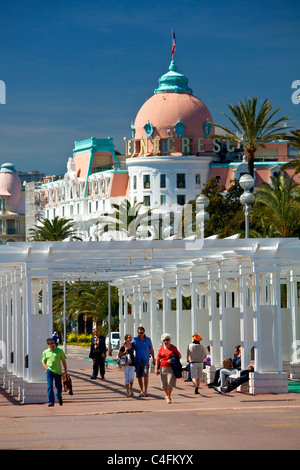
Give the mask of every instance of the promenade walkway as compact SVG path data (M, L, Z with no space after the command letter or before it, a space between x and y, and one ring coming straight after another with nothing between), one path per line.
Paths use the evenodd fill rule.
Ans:
M68 346L67 355L68 370L72 378L74 395L63 392L64 405L48 408L47 404L37 405L22 405L0 388L0 449L60 449L77 450L81 449L122 450L171 450L188 449L192 450L229 449L300 449L300 395L296 393L277 395L262 395L254 396L237 392L221 395L201 383L200 395L195 395L193 385L180 378L173 393L172 404L166 404L158 376L152 373L149 380L149 397L139 398L138 384L136 378L134 385L135 396L131 398L126 397L123 371L110 361L106 373L105 380L91 380L92 362L88 358L88 349Z

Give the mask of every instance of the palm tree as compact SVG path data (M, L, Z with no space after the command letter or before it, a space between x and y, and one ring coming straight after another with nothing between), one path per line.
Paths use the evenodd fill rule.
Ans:
M96 322L101 324L106 320L108 309L108 282L97 282L92 282L78 283L73 292L76 298L75 304L77 311L93 317ZM115 286L111 286L110 289L111 313L113 318L118 317L119 311L119 301L118 290Z
M233 115L233 118L225 113L223 113L230 121L235 130L229 130L226 126L222 126L215 123L210 123L215 126L225 130L227 134L226 137L239 144L244 146L245 151L248 153L248 171L251 176L254 176L254 162L255 154L259 147L265 147L265 143L277 140L282 137L282 132L286 131L285 121L290 119L286 116L281 117L272 122L271 121L280 108L273 111L273 107L267 98L258 105L256 96L252 99L246 97L244 102L239 101L238 105L227 105Z
M264 226L271 230L274 236L285 237L300 236L300 193L299 186L290 179L285 179L282 174L278 177L273 177L271 185L265 184L256 190L255 196L256 202L252 209L252 217L264 220Z
M139 203L135 202L132 206L128 199L124 199L120 204L111 204L114 211L112 214L105 213L99 219L97 223L98 225L102 225L101 233L108 232L115 238L119 238L121 232L129 237L138 238L141 236L141 231L146 232L146 237L151 229L148 225L152 211L151 209L144 211L141 209L145 207L143 203Z
M82 239L76 235L75 223L72 219L60 218L57 215L54 219L50 220L46 218L41 218L37 221L40 222L29 229L30 234L29 241L62 241L70 237L80 241Z
M300 129L298 129L294 131L291 131L291 135L286 135L286 139L290 145L291 145L300 151ZM295 174L300 173L300 152L298 156L295 160L294 160L287 163L282 166L280 171L283 171L290 168L294 168L295 170Z
M69 318L72 322L77 320L79 314L85 314L93 318L94 321L101 325L105 322L108 310L108 282L84 281L79 282L66 282L66 295L67 313ZM61 320L64 307L64 287L62 282L57 282L53 284L52 297L52 309L54 318L54 322L56 331L61 331L62 327ZM111 308L112 320L114 327L118 327L119 300L118 295L118 290L115 286L111 286L110 292L111 300Z

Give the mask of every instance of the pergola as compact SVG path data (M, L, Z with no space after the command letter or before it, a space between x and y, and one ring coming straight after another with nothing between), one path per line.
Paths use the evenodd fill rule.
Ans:
M300 239L241 239L237 236L219 240L215 237L200 239L196 238L157 240L83 241L13 243L0 247L0 341L2 353L0 372L1 384L25 403L42 402L46 399L45 374L40 362L46 338L52 334L52 281L108 281L119 288L119 314L121 338L127 333L135 334L137 327L142 324L151 338L156 352L160 344L161 334L166 331L172 335L172 341L179 349L184 359L187 346L191 341L192 334L199 332L206 347L210 343L212 356L212 371L221 365L222 359L232 355L235 345L242 344L242 368L246 368L251 359L256 369L249 382L249 393L287 393L287 374L294 378L299 377L300 368L297 347L299 335L299 303L297 285L300 280ZM182 296L191 297L191 310L183 310ZM283 283L288 302L283 307L281 301L281 287ZM172 310L168 299L176 299L176 309ZM42 290L42 304L38 305L38 295ZM157 308L158 299L162 299L162 310Z

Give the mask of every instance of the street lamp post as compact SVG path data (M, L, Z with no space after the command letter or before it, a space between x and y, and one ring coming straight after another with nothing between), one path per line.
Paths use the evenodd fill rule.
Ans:
M209 205L209 201L208 197L204 194L201 194L197 197L196 202L196 211L197 211L196 215L197 227L200 227L200 238L204 240L205 221L206 223L209 218L209 213L205 210L208 206Z
M244 193L240 196L240 201L244 208L245 218L245 238L249 238L249 217L251 209L251 207L254 202L255 198L253 194L250 190L254 185L254 180L252 176L248 174L244 174L239 180L239 182L240 186L244 189Z

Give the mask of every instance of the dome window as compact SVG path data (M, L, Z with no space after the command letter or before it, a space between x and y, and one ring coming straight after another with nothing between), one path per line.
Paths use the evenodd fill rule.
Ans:
M185 131L186 125L182 122L180 118L179 117L179 121L175 124L174 129L177 137L182 137Z
M207 118L207 122L204 124L203 129L205 138L208 138L211 132L212 126L209 122Z
M144 129L146 133L146 135L149 139L150 138L153 136L154 129L154 127L149 121L149 119L148 122L145 124Z

